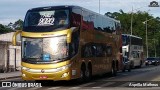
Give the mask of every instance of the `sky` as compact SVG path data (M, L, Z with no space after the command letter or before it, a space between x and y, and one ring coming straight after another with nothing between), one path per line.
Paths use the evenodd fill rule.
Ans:
M28 10L32 8L38 7L49 6L66 5L77 5L86 8L95 12L99 13L99 1L100 1L100 14L104 15L107 12L119 12L120 9L127 13L131 13L133 6L133 12L135 12L138 10L143 11L147 11L147 12L155 17L160 17L160 7L148 7L148 6L153 0L4 0L0 0L0 24L2 24L6 25L11 22L13 23L19 19L25 20L24 19L25 15L27 11ZM154 0L154 1L158 2L159 6L160 4L160 0Z

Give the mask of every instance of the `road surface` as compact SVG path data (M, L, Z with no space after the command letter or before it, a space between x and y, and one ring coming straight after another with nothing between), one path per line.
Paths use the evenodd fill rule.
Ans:
M160 66L143 66L142 68L138 68L134 69L130 72L118 72L117 76L116 77L102 76L94 76L92 81L91 81L87 83L80 84L75 82L76 81L58 81L49 83L46 85L41 87L40 83L37 87L32 86L28 87L28 86L24 88L24 86L19 87L15 85L14 85L11 87L0 87L0 90L36 90L160 90ZM17 83L19 81L24 84L26 82L22 82L23 80L20 78L13 78L15 79L11 79L3 80L3 82L8 82L13 81Z

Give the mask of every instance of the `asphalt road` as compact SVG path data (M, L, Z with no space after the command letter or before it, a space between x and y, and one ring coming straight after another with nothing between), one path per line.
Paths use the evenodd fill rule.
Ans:
M115 77L110 77L105 75L99 76L94 76L92 81L91 81L87 83L80 84L74 81L58 81L49 83L44 86L40 87L42 85L38 84L37 86L39 87L35 87L31 85L33 83L31 82L30 86L27 82L27 87L25 87L24 89L25 82L20 82L24 84L22 85L21 83L21 87L16 86L17 83L20 83L17 81L24 81L20 78L8 79L2 82L6 82L15 81L16 84L13 84L12 82L12 87L4 87L0 87L0 90L36 90L73 90L71 89L78 90L114 90L160 90L160 65L158 66L144 66L141 68L132 69L131 72L118 72L117 76ZM13 88L13 86L14 86L16 87ZM30 87L28 88L29 85Z

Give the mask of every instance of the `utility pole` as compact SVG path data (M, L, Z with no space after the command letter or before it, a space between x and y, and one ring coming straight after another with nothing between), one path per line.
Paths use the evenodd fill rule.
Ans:
M148 33L147 26L147 20L148 22L147 17L145 22L146 24L146 47L147 59L148 57L148 42L147 31Z
M131 18L131 36L132 34L132 29L133 17L133 5L132 7Z
M148 32L148 29L147 24L148 26L147 22L153 19L155 18L152 18L148 19L146 18L147 19L143 22L146 26L145 25L146 29L146 49L147 59L148 57L148 34L147 36Z

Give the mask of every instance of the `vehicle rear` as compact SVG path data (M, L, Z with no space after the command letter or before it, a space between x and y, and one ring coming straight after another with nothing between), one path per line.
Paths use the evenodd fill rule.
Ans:
M155 57L148 57L147 59L146 57L145 64L146 66L151 65L155 65L155 66L159 65L159 58Z

